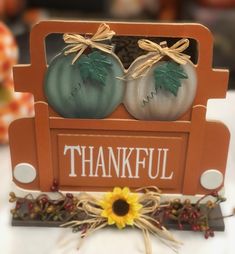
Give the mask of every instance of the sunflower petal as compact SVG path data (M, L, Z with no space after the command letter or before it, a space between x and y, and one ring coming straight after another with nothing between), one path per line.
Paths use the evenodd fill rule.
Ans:
M122 193L122 189L119 187L115 187L113 191L113 192L112 196L113 194L120 195Z
M105 210L103 210L101 214L102 217L109 217L107 211Z
M128 187L124 187L122 191L123 196L126 198L128 198L130 194L130 189Z
M108 224L111 225L115 224L115 222L112 217L108 216Z
M124 223L121 219L118 223L117 221L116 224L119 229L122 229L126 226L125 221Z
M126 224L129 225L133 225L134 223L134 219L130 216L129 215L126 219Z

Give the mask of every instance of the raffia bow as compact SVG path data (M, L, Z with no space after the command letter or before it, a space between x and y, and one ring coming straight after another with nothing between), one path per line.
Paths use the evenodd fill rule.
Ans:
M151 216L158 208L163 207L160 204L160 193L159 189L154 186L150 186L136 190L137 192L144 191L144 192L139 198L139 202L142 206L139 216L134 221L133 226L139 229L143 232L145 246L145 250L146 254L152 254L152 251L150 238L150 234L157 237L175 251L176 251L181 243L174 239L171 233L164 227L156 219ZM100 200L93 196L87 193L83 193L79 198L80 201L78 202L77 207L80 210L86 213L87 219L83 220L79 220L71 221L60 226L65 227L70 227L74 228L84 226L84 229L81 234L81 240L78 249L80 248L82 243L85 239L87 237L96 231L109 225L108 219L101 214L103 210L100 206Z
M190 56L186 54L182 53L189 45L189 40L187 39L182 39L177 42L172 46L170 48L166 46L166 42L163 42L159 44L156 43L146 39L142 39L138 41L138 44L140 48L149 52L154 52L155 54L142 64L140 65L132 71L131 72L131 77L135 79L140 77L146 75L146 74L154 64L161 60L164 56L167 56L179 64L186 64L187 62L191 62L190 60Z
M70 49L67 50L63 53L66 55L77 52L77 53L72 62L73 65L76 61L82 54L86 49L88 47L95 48L110 54L112 51L113 46L102 43L100 42L102 41L109 40L115 35L114 31L110 30L110 28L107 24L103 23L99 26L99 27L96 33L90 38L86 38L81 35L77 34L73 34L65 33L63 36L65 43L69 44Z

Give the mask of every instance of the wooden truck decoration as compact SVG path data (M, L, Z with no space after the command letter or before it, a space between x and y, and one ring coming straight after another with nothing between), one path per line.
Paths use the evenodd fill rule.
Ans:
M206 121L207 101L212 98L225 98L228 80L228 70L212 69L213 38L209 30L200 24L134 23L67 21L43 21L36 25L30 35L30 48L31 64L14 66L15 91L33 93L35 102L35 116L14 121L9 130L13 177L14 184L26 190L37 190L50 193L52 184L56 181L61 191L109 191L115 186L127 186L132 189L145 186L158 186L165 194L198 195L223 187L229 141L229 131L222 122ZM62 34L66 46L47 66L45 44L45 38L52 33ZM124 68L123 57L115 51L128 51L131 47L123 43L124 39L127 44L135 40L134 47L139 49L140 54L129 66ZM191 62L189 55L183 52L192 40L196 41L197 58L195 64ZM165 40L159 44L159 38Z

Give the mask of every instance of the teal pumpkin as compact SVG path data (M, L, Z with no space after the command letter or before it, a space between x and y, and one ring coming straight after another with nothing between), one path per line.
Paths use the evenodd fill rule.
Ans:
M124 69L119 59L113 54L108 54L97 50L93 50L87 55L84 54L80 56L78 60L73 64L72 63L75 54L64 55L64 51L53 59L46 72L44 88L45 95L51 107L60 115L67 118L104 118L111 114L122 101L124 94L124 81L118 77L124 77Z

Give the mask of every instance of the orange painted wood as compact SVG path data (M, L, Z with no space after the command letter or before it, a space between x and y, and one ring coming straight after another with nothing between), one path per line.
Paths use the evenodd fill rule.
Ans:
M198 105L193 108L193 111L191 125L191 129L188 142L188 148L186 156L186 161L184 178L183 189L183 194L188 195L192 195L196 193L197 189L198 183L195 179L198 179L198 175L200 171L201 159L203 151L205 128L206 120L205 122L206 108L205 106Z
M105 22L119 35L147 37L158 37L191 38L196 40L198 44L198 62L196 68L198 80L197 91L192 107L177 121L147 121L135 120L126 110L122 103L107 119L66 119L59 117L47 103L43 92L44 78L47 69L45 45L45 37L51 33L63 33L67 32L84 34L94 33L97 29L101 22L68 21L44 21L34 27L30 36L30 47L31 65L19 65L14 68L15 91L30 92L35 96L35 118L18 120L11 125L10 132L10 143L13 169L17 163L28 162L36 168L38 174L36 180L29 184L22 184L13 179L18 186L27 189L39 189L43 191L49 191L54 178L61 182L60 189L65 190L107 190L114 186L117 181L112 181L108 184L100 179L94 184L88 179L84 182L80 179L72 183L66 180L62 166L66 166L61 158L62 144L61 137L68 137L67 141L79 140L79 137L84 137L83 142L89 142L99 146L102 142L104 146L115 140L116 147L119 141L134 147L139 146L141 142L146 145L151 145L151 139L156 140L164 139L169 146L176 140L181 140L181 144L176 153L180 151L179 160L178 174L173 187L169 184L158 182L166 193L196 194L208 192L200 184L200 176L207 169L217 169L225 175L229 138L229 130L221 123L205 120L207 100L211 98L224 98L226 93L228 80L228 70L212 69L213 38L208 29L201 25L197 24L139 23L111 22ZM129 185L135 188L135 182L122 181L121 186ZM144 184L146 178L140 185ZM126 137L126 141L121 137Z
M11 158L12 170L19 163L28 163L32 165L37 171L37 178L32 182L25 185L25 184L18 182L13 176L13 180L16 185L24 189L40 189L39 182L38 162L37 157L36 151L35 128L35 123L34 118L21 118L23 119L18 119L11 123L9 130L9 144L11 152Z
M198 170L198 178L195 179L195 182L197 182L197 193L205 193L205 189L201 186L200 181L200 175L205 171L209 169L216 169L220 171L225 178L226 170L226 166L227 160L226 160L228 153L230 138L230 134L228 129L225 124L218 121L207 121L205 127L205 138L204 143L201 160L201 164Z
M228 70L217 70L212 68L213 37L209 30L205 27L199 24L181 23L183 24L171 23L138 23L116 22L106 22L116 33L118 35L141 36L146 37L150 36L155 37L162 37L191 38L196 40L198 44L198 63L196 67L199 79L197 93L193 105L206 105L208 98L224 98L227 86L228 74ZM46 101L43 90L44 77L47 67L45 52L45 41L46 36L52 33L66 33L64 32L87 34L95 32L101 22L67 21L47 21L37 24L33 29L30 36L30 45L31 65L17 66L14 69L14 77L16 85L16 91L26 91L31 92L34 96L36 101ZM132 118L126 111L120 110L119 118ZM55 112L50 109L49 111L54 116L58 116Z
M229 74L228 70L217 70L219 69L208 70L198 66L197 71L198 85L197 90L197 94L194 101L193 105L202 105L206 106L207 104L208 99L215 98L223 98L226 96Z
M189 132L191 127L191 121L176 121L170 122L148 121L133 120L113 119L101 119L97 120L89 119L69 119L50 117L50 129L86 129L89 125L89 129L100 130L109 130L132 131L143 131L147 130L149 132L163 131L166 132Z
M14 83L14 87L15 91L25 92L29 92L30 93L35 94L35 89L31 79L27 77L31 76L32 69L30 65L29 64L25 64L23 65L18 65L14 67L13 68Z
M50 191L50 187L52 186L53 180L53 172L52 157L51 150L52 152L50 133L49 119L48 106L46 103L42 102L36 102L35 105L35 124L36 146L37 153L38 169L39 179L40 185L40 189L43 191Z
M132 188L136 188L155 185L165 190L180 190L182 181L181 176L184 169L181 158L185 156L183 147L186 143L185 137L171 137L169 143L169 137L163 135L155 136L115 135L94 135L80 134L76 135L66 134L58 134L58 155L59 167L60 189L64 186L70 186L70 188L74 188L78 187L81 191L84 187L89 187L97 190L97 189L105 187L110 189L114 186L119 186L123 187L128 186ZM119 154L115 153L115 162L119 165L117 174L112 158L110 160L109 147L114 152L119 149ZM65 146L73 146L79 144L79 150L74 150L73 155L74 163L70 164L71 156L71 149L65 150ZM164 171L164 152L162 148L167 149L167 160L166 171ZM128 163L123 165L123 154L130 154ZM102 149L103 159L99 160L98 155L101 147ZM137 151L139 148L139 161L137 158ZM78 153L81 151L85 151L84 155ZM150 172L149 169L150 162L152 164ZM92 147L92 152L90 152L89 147ZM84 164L84 156L87 161ZM158 153L158 149L161 149L160 154ZM70 170L73 166L73 172ZM121 150L124 146L125 150ZM103 160L103 164L100 163Z

